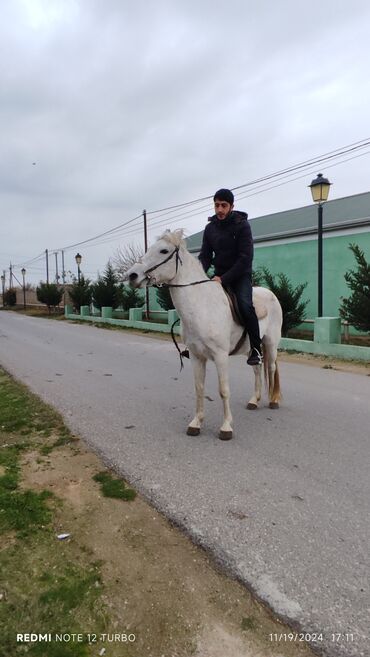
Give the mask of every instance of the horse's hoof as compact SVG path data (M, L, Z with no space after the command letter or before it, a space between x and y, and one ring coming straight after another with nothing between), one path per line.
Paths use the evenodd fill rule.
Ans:
M269 408L272 409L278 409L279 407L279 403L277 402L270 402L269 404Z
M249 401L246 407L249 410L256 410L258 408L257 404L250 402Z
M200 433L200 428L199 428L188 426L187 431L186 430L187 435L192 436L198 436Z
M222 431L222 429L219 433L219 439L224 441L231 440L233 436L233 432L231 431Z

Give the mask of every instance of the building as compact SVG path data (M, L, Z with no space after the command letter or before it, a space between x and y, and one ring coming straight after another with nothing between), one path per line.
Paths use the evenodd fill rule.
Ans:
M318 217L317 205L303 207L250 219L255 246L254 270L266 265L273 274L284 272L295 286L307 282L303 295L304 300L309 299L307 310L307 318L314 318L317 314L317 231ZM359 194L325 202L323 214L323 316L338 316L341 297L348 297L350 292L344 278L345 271L356 268L356 261L348 246L352 243L358 244L365 254L366 259L370 261L370 192ZM190 236L187 240L189 250L195 254L200 253L203 231Z

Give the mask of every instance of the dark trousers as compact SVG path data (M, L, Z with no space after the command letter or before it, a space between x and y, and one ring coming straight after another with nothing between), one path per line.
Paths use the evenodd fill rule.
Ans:
M229 286L236 295L240 312L241 314L250 339L251 348L256 347L260 352L261 346L261 341L258 321L252 299L252 285L251 274L245 274L240 278Z

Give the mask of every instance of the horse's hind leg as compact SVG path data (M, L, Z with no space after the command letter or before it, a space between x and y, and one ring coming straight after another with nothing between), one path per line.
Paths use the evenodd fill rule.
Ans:
M255 378L255 387L254 394L251 398L246 405L246 409L253 410L257 409L259 401L260 401L262 392L262 365L255 365L253 367Z
M222 440L229 440L233 437L232 422L232 418L229 401L230 397L228 366L229 356L226 354L215 357L215 363L216 365L219 383L219 392L223 401L224 413L224 421L220 429L219 438Z
M191 354L191 359L193 368L196 396L196 415L187 428L187 435L199 435L202 422L204 418L204 387L206 368L206 359L201 359Z
M268 381L269 401L269 408L274 409L279 408L281 396L279 372L277 362L277 347L271 340L267 339L264 342L264 349L265 357L264 364L266 377Z

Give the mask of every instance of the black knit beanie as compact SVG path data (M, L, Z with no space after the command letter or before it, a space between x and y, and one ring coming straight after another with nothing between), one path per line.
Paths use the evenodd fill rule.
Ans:
M214 196L213 200L215 201L217 200L226 202L233 206L234 202L234 196L231 190L222 188L217 191Z

